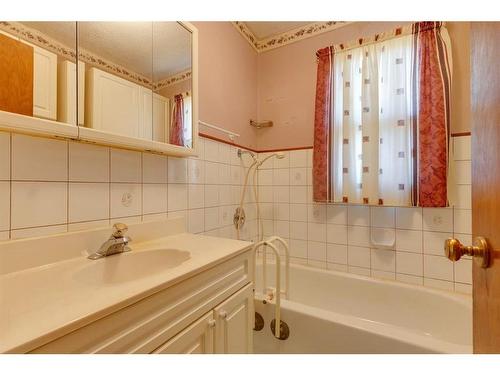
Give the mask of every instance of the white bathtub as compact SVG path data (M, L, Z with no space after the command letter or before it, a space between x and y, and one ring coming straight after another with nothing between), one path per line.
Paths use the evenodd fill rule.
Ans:
M340 272L317 269L298 265L290 265L290 300L282 299L281 317L290 327L290 337L286 340L278 340L271 334L270 323L274 316L274 304L264 304L260 298L262 270L262 266L257 266L256 273L257 280L255 308L264 318L264 328L260 331L254 331L254 353L472 353L472 301L471 297L388 281L377 280L366 277ZM268 280L274 280L272 265L268 265Z

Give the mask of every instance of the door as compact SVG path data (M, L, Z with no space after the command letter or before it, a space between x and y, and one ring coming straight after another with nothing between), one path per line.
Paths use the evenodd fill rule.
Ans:
M213 311L211 311L186 328L174 337L154 351L153 354L214 354L214 330L215 322L213 318Z
M52 120L56 120L57 116L57 55L38 47L33 46L34 57L33 110L33 115L35 116Z
M216 324L216 345L215 349L217 354L231 354L252 353L253 349L253 321L254 317L253 302L253 284L251 283L233 295L224 302L215 308Z
M500 197L498 193L500 186L500 105L498 63L500 56L499 38L500 34L500 23L471 22L471 59L472 165L472 227L473 237L482 236L486 238L493 252L491 266L485 269L475 262L473 268L473 344L475 353L500 353L500 261L499 257L500 243Z

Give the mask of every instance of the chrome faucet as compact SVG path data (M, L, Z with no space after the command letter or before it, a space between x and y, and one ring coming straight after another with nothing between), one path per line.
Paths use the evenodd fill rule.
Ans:
M113 226L114 232L107 241L103 243L98 251L88 256L88 259L96 260L105 257L119 253L130 251L131 249L126 245L133 240L131 238L124 235L128 229L127 225L122 223L115 223Z

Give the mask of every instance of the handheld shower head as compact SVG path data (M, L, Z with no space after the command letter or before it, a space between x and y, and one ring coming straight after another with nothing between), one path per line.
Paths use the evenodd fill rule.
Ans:
M278 159L282 159L285 158L285 154L282 152L278 152L275 154Z

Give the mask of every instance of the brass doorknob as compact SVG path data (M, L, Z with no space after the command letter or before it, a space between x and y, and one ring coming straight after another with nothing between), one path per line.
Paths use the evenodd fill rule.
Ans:
M473 246L466 246L460 243L460 241L454 238L449 238L445 240L444 249L446 257L452 261L458 261L463 255L467 255L472 256L477 263L483 268L487 268L490 263L490 250L487 242L485 238L481 237L476 237Z

